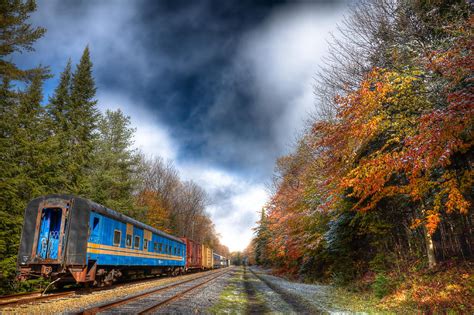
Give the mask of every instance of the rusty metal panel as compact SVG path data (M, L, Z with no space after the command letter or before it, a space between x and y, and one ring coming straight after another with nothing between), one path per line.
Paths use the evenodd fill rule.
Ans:
M186 243L186 269L193 269L197 268L202 269L203 267L202 252L202 245L190 239L186 238L182 237L184 238L180 238Z
M126 234L132 235L133 238L133 225L129 223L125 224L127 225L126 228Z
M41 223L42 211L44 203L44 201L43 201L41 202L40 202L38 207L37 212L35 227L34 231L30 231L35 234L34 235L32 246L31 256L33 259L36 255L36 252L39 234L39 228Z
M148 230L144 230L144 239L146 239L150 241L151 239L152 241L152 232Z

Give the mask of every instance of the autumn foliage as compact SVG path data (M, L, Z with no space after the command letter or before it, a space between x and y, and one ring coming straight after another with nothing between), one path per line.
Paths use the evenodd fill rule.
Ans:
M273 195L266 206L256 231L254 245L257 263L267 264L304 277L343 283L375 273L381 275L396 267L398 271L414 262L434 268L438 263L456 258L473 259L473 150L474 102L472 17L469 9L461 2L444 3L364 1L346 25L346 33L362 35L360 47L366 47L368 57L361 61L353 58L351 42L345 46L339 42L339 50L332 53L336 66L329 67L319 83L319 92L323 91L323 97L319 99L321 106L329 102L300 139L293 153L277 160ZM342 69L340 77L333 73L334 69ZM353 77L345 77L344 73L354 73ZM436 13L437 19L427 18ZM388 15L391 9L395 16Z

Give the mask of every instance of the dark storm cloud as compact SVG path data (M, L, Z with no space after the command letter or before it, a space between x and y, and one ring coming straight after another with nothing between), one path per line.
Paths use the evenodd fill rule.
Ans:
M35 23L46 27L49 33L39 44L42 62L51 65L54 73L58 73L70 55L76 62L84 45L90 44L95 68L95 73L99 92L109 94L126 92L130 99L144 106L171 130L171 135L180 145L179 159L205 160L231 170L246 173L261 178L268 176L272 169L270 161L281 154L289 143L281 143L280 135L275 133L274 124L277 118L285 114L284 109L291 92L281 96L274 91L265 91L273 97L261 97L263 92L258 85L254 66L242 54L242 46L248 35L263 25L274 12L279 11L283 14L302 6L311 10L328 11L341 6L335 1L292 2L288 4L282 1L121 1L39 1L39 12L32 17ZM51 80L47 85L50 90L57 81Z

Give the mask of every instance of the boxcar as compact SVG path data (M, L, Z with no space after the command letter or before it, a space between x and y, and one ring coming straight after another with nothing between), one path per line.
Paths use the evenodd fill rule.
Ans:
M212 250L209 246L205 245L202 245L202 269L206 270L207 269L212 269L214 264L213 258L213 254Z
M24 279L41 276L57 281L58 285L72 282L97 284L110 283L122 276L134 276L146 274L176 274L184 271L186 252L185 244L182 240L86 199L70 195L49 195L32 200L26 207L18 259L19 278Z
M203 269L202 262L202 245L188 238L180 238L185 242L186 246L186 262L185 271L196 269Z

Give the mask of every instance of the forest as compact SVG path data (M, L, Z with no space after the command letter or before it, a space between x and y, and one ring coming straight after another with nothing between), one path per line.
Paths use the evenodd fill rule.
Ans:
M410 303L416 309L432 313L441 313L449 309L462 313L471 313L473 302L472 260L474 256L473 175L473 127L474 113L472 5L469 1L443 1L365 0L355 5L334 36L323 68L315 74L316 109L291 153L277 160L271 188L271 198L262 210L253 241L246 251L251 263L269 266L282 273L309 281L329 282L356 292L367 292L388 304Z
M21 69L10 60L14 53L26 53L34 59L33 44L45 34L46 29L28 24L28 18L36 9L36 1L0 1L0 26L2 30L0 34L0 175L0 294L27 289L30 284L15 282L16 263L25 206L32 198L53 193L67 193L82 196L174 235L188 237L211 246L222 255L229 255L228 248L220 244L214 225L205 209L209 202L206 192L194 182L182 180L172 161L166 161L160 157L148 157L133 146L134 131L130 119L121 110L100 112L97 104L92 62L89 47L85 47L81 58L75 66L72 60L64 60L65 66L53 94L45 101L43 94L43 83L52 77L49 68L44 64L32 69Z

